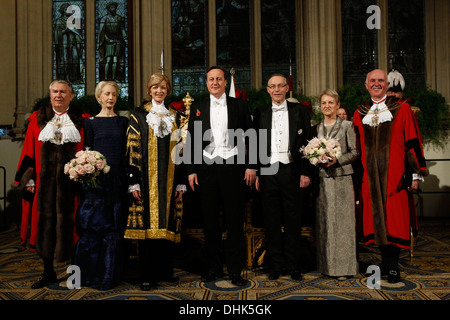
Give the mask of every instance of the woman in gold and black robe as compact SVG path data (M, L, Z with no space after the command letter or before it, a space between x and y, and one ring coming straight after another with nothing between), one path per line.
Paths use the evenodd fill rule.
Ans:
M185 189L185 185L178 185L178 181L182 179L182 175L176 167L175 162L172 158L176 151L177 141L176 136L178 127L177 122L177 112L164 106L164 100L171 90L170 80L163 74L155 74L150 77L147 86L148 93L151 97L144 101L142 105L136 108L131 115L127 132L127 142L129 191L132 195L132 201L130 205L125 238L139 240L138 245L141 285L141 289L147 291L158 281L175 281L173 274L173 244L180 241L180 230L181 216L176 207L176 201L180 199Z

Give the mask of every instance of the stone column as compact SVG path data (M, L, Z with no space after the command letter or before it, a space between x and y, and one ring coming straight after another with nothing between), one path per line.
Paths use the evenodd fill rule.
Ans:
M206 69L213 65L216 65L217 61L217 46L216 35L217 31L216 22L216 0L207 0L208 15L207 34L207 46L208 44L207 53L207 58Z
M134 41L134 70L139 70L134 79L135 83L135 100L138 105L143 98L148 96L146 90L146 85L149 78L153 73L161 72L161 52L164 51L164 72L170 79L172 75L171 44L171 0L155 0L149 1L139 0L135 0L135 6L139 8L134 10L133 14L139 22L134 24L135 28Z
M378 68L384 70L389 74L390 69L389 62L389 23L388 4L388 0L378 0L377 4L380 8L381 22L381 29L378 30Z
M86 94L95 95L95 88L97 84L96 63L97 42L96 35L96 28L95 5L95 1L85 1L85 16L83 18L85 25L85 54L86 60L85 59L86 82Z
M446 0L427 0L425 3L425 14L426 46L425 50L426 58L426 80L431 89L438 91L445 97L448 103L450 100L450 43L448 40L450 36L450 2Z
M261 0L254 0L252 3L252 10L251 11L253 15L251 21L252 25L251 44L251 48L255 48L252 51L252 68L251 72L252 86L254 88L259 89L265 85L262 78L262 54L261 49L262 45L261 34Z
M16 28L17 33L16 44L16 70L17 88L15 120L15 124L18 132L22 130L25 122L25 116L33 110L33 105L35 100L48 94L48 86L52 79L52 0L37 1L27 0L17 0L16 5Z

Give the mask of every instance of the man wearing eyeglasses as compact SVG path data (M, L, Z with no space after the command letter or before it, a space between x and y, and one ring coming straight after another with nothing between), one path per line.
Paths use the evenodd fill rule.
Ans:
M303 194L302 189L307 187L310 183L311 167L302 157L299 149L306 144L311 126L309 109L303 105L286 101L286 95L289 90L286 77L280 74L273 74L268 81L267 90L272 99L272 103L256 109L254 113L254 126L258 133L259 148L267 150L259 150L259 157L261 161L261 153L265 151L269 159L267 164L260 163L261 169L255 185L257 190L261 192L261 197L266 238L271 261L271 270L268 277L272 280L278 279L281 274L289 274L293 280L301 281L302 277L300 272L301 220L302 208L306 207L302 200ZM265 171L269 174L264 174L264 168L269 166L276 169ZM261 145L267 140L266 146Z

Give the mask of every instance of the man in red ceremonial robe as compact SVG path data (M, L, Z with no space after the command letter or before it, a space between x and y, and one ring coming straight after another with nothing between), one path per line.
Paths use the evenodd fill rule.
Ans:
M365 86L372 97L355 111L353 122L359 135L363 170L361 193L362 199L363 234L365 244L375 244L379 246L382 259L381 264L381 275L388 275L388 282L395 283L400 281L400 273L398 265L398 260L401 248L407 249L410 245L411 227L416 219L415 210L408 199L413 190L417 190L420 182L428 173L425 162L419 129L410 106L406 101L393 97L387 97L388 84L386 71L376 69L370 72L367 76Z
M64 165L75 157L75 153L83 148L83 122L89 115L85 114L73 107L68 107L74 96L72 85L64 80L55 80L49 85L50 105L42 107L30 116L23 149L15 179L15 183L24 185L23 213L21 229L21 241L24 248L27 237L29 219L31 213L31 223L30 246L32 250L36 249L39 255L44 260L44 275L31 287L40 288L57 281L53 265L54 257L59 263L71 259L74 242L74 214L76 210L76 205L79 201L75 191L76 186L64 172Z

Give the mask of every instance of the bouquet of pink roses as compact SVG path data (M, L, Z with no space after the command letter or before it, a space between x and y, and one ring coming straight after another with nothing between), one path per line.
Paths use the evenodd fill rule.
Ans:
M341 148L339 143L336 139L332 138L316 138L311 139L306 147L302 147L300 150L303 154L305 158L309 160L311 164L315 165L322 164L326 163L334 157L337 159L342 155Z
M97 188L98 184L96 178L101 172L105 173L109 172L110 168L107 164L105 156L99 152L91 150L87 147L86 150L82 150L77 152L74 159L69 162L65 164L64 173L72 180L84 183L89 187L93 188Z

